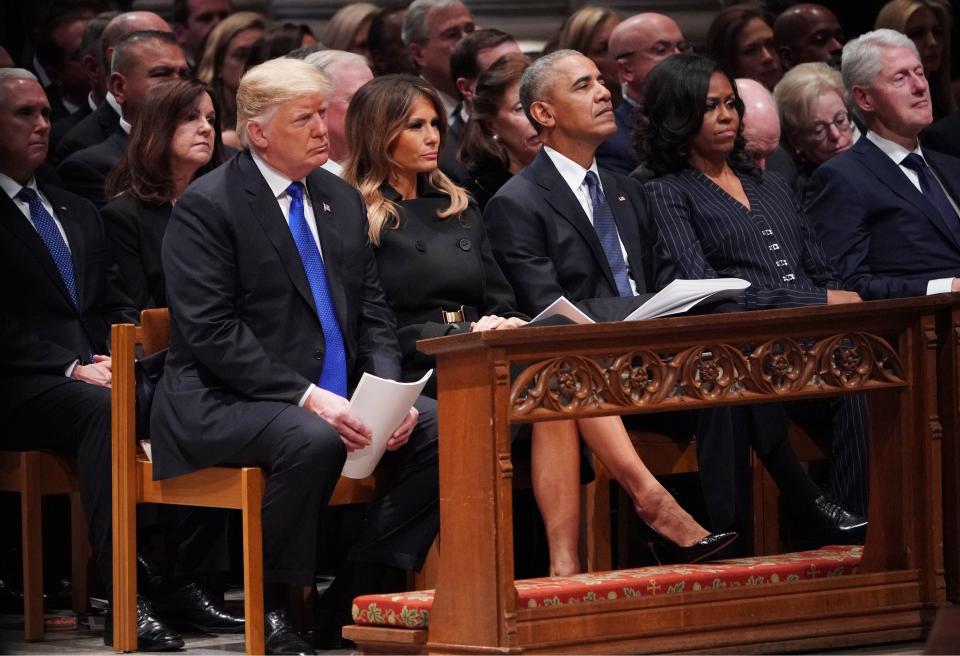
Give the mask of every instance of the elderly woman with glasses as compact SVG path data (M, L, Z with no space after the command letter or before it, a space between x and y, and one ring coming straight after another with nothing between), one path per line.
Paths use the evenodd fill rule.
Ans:
M775 87L774 93L779 111L783 138L797 165L798 174L793 187L799 198L803 195L807 180L818 165L851 147L857 135L846 102L840 73L826 64L818 62L801 64L789 70Z

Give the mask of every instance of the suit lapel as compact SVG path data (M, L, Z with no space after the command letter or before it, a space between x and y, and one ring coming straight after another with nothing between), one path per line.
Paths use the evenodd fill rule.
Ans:
M23 244L26 249L32 253L38 263L61 293L65 301L73 308L73 302L57 267L48 249L40 236L29 221L10 198L0 192L0 203L2 207L3 224L16 239ZM71 240L71 249L73 253L81 252L76 250ZM67 231L68 239L71 239L71 233ZM75 277L77 276L75 263ZM74 260L83 258L73 258Z
M236 158L246 190L252 197L249 201L251 211L274 247L292 283L317 316L317 310L301 259L288 225L283 215L277 200L253 161L249 152L245 152Z
M543 188L545 201L550 205L561 219L567 221L581 236L592 252L598 266L612 289L617 289L610 267L595 231L584 211L582 206L545 151L541 149L531 166L537 183Z
M910 181L890 158L864 135L855 146L855 150L861 158L864 164L868 168L885 184L895 193L925 215L950 243L960 247L953 232L936 209Z
M632 204L620 190L615 177L600 169L600 178L608 204L613 214L620 238L627 253L629 274L634 280L637 290L643 290L647 289L642 258L641 238L638 217Z
M324 265L333 302L342 334L346 335L347 295L343 280L343 239L336 220L337 208L332 205L328 196L323 191L317 175L311 174L305 179L313 208Z

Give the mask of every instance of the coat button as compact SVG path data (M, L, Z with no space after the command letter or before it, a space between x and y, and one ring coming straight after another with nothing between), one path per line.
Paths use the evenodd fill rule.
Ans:
M415 248L420 252L425 252L426 250L426 246L424 242L420 240L418 240L415 244Z
M324 354L322 350L318 349L313 352L313 358L317 360L323 360Z
M464 251L468 251L472 248L471 240L464 238L459 241L459 247Z

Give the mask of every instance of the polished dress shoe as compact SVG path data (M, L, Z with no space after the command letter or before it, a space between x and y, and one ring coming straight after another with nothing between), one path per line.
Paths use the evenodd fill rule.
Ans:
M152 604L144 597L138 595L137 602L137 650L153 652L178 651L184 647L184 642L181 636L167 627L156 617ZM108 611L105 619L104 642L105 646L113 646L113 616L112 611Z
M830 499L827 495L822 495L815 500L813 506L806 514L809 524L805 531L811 540L824 544L862 544L865 539L868 522L865 518L849 511Z
M159 614L175 628L213 633L243 633L245 627L244 618L235 616L227 612L201 583L194 581L176 589L163 597L157 604Z
M735 541L738 535L735 531L712 533L688 546L682 546L665 537L651 525L641 518L641 526L646 526L648 543L651 553L659 565L676 564L690 564L707 560Z
M315 653L312 647L297 633L284 610L276 610L265 613L265 650L266 654L302 655Z

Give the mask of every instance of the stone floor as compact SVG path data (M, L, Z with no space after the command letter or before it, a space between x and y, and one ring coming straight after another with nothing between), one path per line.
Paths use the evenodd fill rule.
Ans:
M22 615L0 615L0 654L64 654L113 653L103 645L101 634L88 628L82 629L73 628L47 631L43 642L28 643L23 640L22 629ZM221 635L187 634L185 638L187 649L182 653L192 655L244 654L244 644L242 635ZM819 653L862 655L894 654L899 655L918 655L923 653L923 642L910 642L839 650ZM347 650L318 651L321 654L353 654L358 652ZM62 616L66 622L73 615L65 612Z

